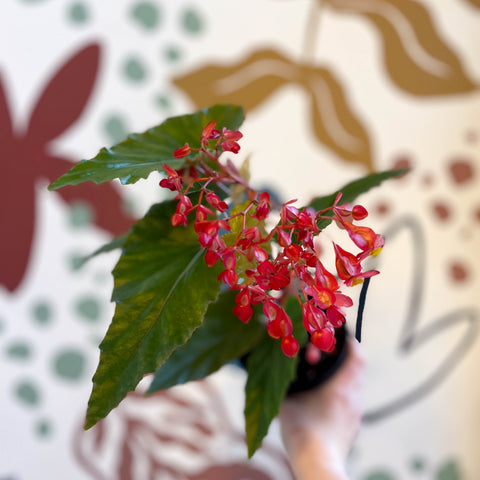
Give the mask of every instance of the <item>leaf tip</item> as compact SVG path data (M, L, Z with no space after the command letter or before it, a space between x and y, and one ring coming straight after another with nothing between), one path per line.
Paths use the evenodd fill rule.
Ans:
M257 450L258 448L258 446L254 445L248 445L248 459L250 460L253 456Z
M87 414L85 420L83 429L86 431L93 427L97 422L97 421L92 420L87 411Z
M48 185L47 189L50 191L54 191L60 188L60 185L58 183L58 179Z

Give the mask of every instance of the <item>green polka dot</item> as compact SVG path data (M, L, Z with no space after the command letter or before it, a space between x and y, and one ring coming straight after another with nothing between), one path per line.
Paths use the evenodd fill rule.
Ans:
M138 202L133 198L124 198L123 201L122 205L122 209L125 213L129 215L129 216L138 217L139 207L140 209Z
M181 52L179 48L174 46L170 46L166 48L164 52L164 56L166 60L173 63L174 62L178 61L181 57Z
M137 23L141 27L147 30L154 30L158 26L160 19L160 12L158 8L153 2L141 2L134 6L131 12L132 17Z
M165 95L164 95L161 94L156 97L156 104L163 109L169 109L171 106L171 102L169 98Z
M425 471L426 465L425 460L420 457L416 457L411 460L410 465L411 470L415 472L421 472Z
M80 24L86 23L89 19L89 12L85 4L81 2L77 2L72 4L69 8L68 13L69 18L73 23Z
M35 322L39 325L45 325L49 324L52 320L53 316L52 308L51 308L50 304L44 301L41 301L36 303L33 307L32 311Z
M182 19L182 25L186 32L192 34L196 34L200 33L203 29L203 21L199 15L194 9L189 9L183 12Z
M454 461L448 461L442 465L438 470L435 476L435 480L462 480L463 476L461 475L460 470L458 464Z
M84 262L85 255L75 252L76 253L71 253L68 257L68 262L70 270L75 271L77 271L83 266Z
M99 302L95 298L89 297L85 297L77 300L75 305L75 309L78 314L84 319L90 322L94 322L98 321L100 312Z
M97 284L102 285L106 284L110 279L111 278L110 275L102 271L103 272L97 272L94 276L94 280Z
M23 381L16 386L14 391L15 395L20 402L28 406L35 406L39 403L40 399L40 395L38 390L36 386L32 382L28 381Z
M393 474L387 471L383 470L379 471L372 472L368 474L368 475L364 477L364 480L395 480L396 478Z
M17 360L25 360L31 357L31 349L28 343L21 341L11 343L6 350L6 354L11 358Z
M95 347L99 347L104 337L101 335L93 335L89 337L89 342L91 342Z
M80 379L84 373L85 361L84 355L80 352L76 350L66 350L57 354L54 359L53 365L55 374L62 379L70 381L75 381Z
M94 215L92 207L86 202L79 201L71 204L69 220L69 225L74 228L82 228L87 226L91 224L93 220Z
M118 143L122 141L127 137L128 131L124 120L118 115L113 114L106 118L104 125L104 130L107 135L112 143Z
M41 438L46 438L52 435L52 426L50 421L45 419L41 419L35 423L34 429L37 436Z
M137 83L141 82L145 79L146 75L146 69L143 64L141 60L135 57L129 57L124 63L123 71L127 79L133 82Z

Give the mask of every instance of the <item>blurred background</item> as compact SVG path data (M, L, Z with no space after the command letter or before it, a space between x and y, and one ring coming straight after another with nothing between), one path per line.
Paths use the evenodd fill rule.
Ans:
M101 340L113 314L111 271L119 254L114 252L98 257L79 269L80 259L120 233L162 196L156 174L131 186L86 184L49 193L45 187L77 161L125 138L129 131L141 132L171 116L223 102L242 104L247 112L239 162L250 156L252 184L273 189L284 201L293 198L305 203L314 195L327 194L363 174L398 167L411 167L409 175L387 182L359 199L370 210L370 222L387 240L377 264L382 274L372 280L367 297L363 341L368 367L365 423L349 461L353 478L364 480L474 480L480 478L480 387L478 383L480 299L480 91L480 2L476 0L247 0L236 2L226 0L2 0L0 7L0 141L2 173L0 216L0 480L74 479L215 479L292 480L274 422L262 449L248 463L243 434L243 371L230 365L208 379L148 398L134 392L97 427L83 433L82 426Z

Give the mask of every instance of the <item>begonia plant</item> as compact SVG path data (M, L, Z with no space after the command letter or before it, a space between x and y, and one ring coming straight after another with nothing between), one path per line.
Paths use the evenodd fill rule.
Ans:
M146 374L153 374L148 393L206 377L227 363L246 356L245 421L249 457L259 447L295 375L299 348L308 348L315 358L332 351L336 343L335 330L345 324L345 310L353 305L353 300L343 291L380 272L365 269L364 260L380 252L384 238L367 226L357 224L369 215L364 207L353 202L358 195L402 172L389 171L368 175L329 195L315 198L307 205L299 207L294 199L276 206L266 191L255 191L235 157L240 149L242 134L238 129L244 120L243 108L232 105L217 105L193 114L171 118L142 134L132 134L124 141L110 148L103 148L93 159L81 161L48 188L54 189L87 181L98 183L119 179L122 184L131 184L155 171L163 173L159 186L172 192L172 198L156 204L123 236L100 248L96 253L121 248L121 255L113 271L114 283L112 299L116 304L114 316L100 347L100 358L87 411L85 428L90 428L115 408ZM328 269L315 240L330 225L348 233L349 245L332 244L335 268Z

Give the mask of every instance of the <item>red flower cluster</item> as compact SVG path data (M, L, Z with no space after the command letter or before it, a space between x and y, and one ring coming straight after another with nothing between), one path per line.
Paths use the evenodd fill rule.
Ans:
M383 238L368 227L355 225L354 221L365 219L368 214L363 206L338 205L342 194L338 194L333 206L320 211L309 208L298 209L293 205L294 201L287 202L281 207L279 223L269 232L265 230L264 221L270 213L271 205L269 194L256 192L247 185L232 162L220 163L219 158L223 151L237 153L241 147L237 142L242 136L241 132L224 129L218 131L213 120L203 129L199 148L192 148L188 143L174 152L174 158L182 158L193 152L203 152L187 167L177 170L164 165L166 176L159 185L178 192L176 212L171 219L172 225L187 225L189 214L195 212L194 228L201 246L206 249L205 260L209 267L221 261L224 268L217 279L238 292L233 312L242 322L248 322L253 314L252 305L262 304L270 337L281 340L282 351L293 358L300 347L292 334L292 323L283 306L286 296L295 295L301 307L304 327L310 335L310 341L317 348L326 352L333 351L335 344L335 329L345 322L344 308L352 306L352 299L342 293L336 276L325 268L315 249L314 239L321 231L317 225L320 220L333 218L338 226L346 231L361 253L354 255L334 243L336 273L345 286L353 286L378 273L376 270L362 271L362 260L378 253L383 245ZM248 200L240 206L233 207L227 203L229 196L227 192L224 200L210 188L212 184L220 191L229 192L228 187L237 183L244 186ZM188 194L194 184L201 184L197 203L193 205Z

